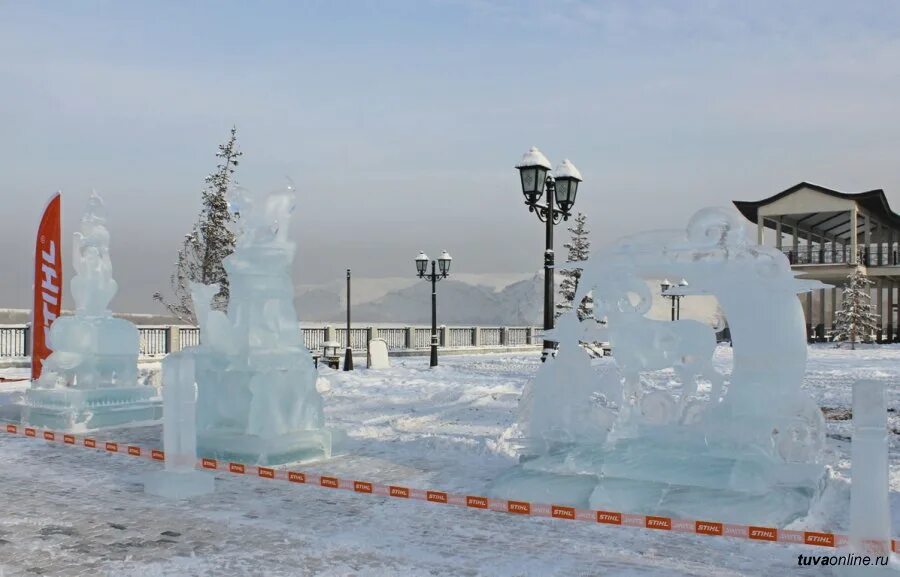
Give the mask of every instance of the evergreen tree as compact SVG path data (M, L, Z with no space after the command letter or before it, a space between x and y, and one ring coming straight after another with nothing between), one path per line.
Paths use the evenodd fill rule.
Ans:
M841 310L837 311L836 330L834 337L835 341L849 341L853 350L857 342L870 342L872 333L877 329L878 317L872 311L870 288L874 283L868 279L861 269L857 268L848 278L848 282L842 293L842 299Z
M232 127L227 143L219 145L217 170L205 178L206 187L202 193L202 208L190 234L186 235L175 264L175 270L169 280L175 301L167 301L159 291L153 297L161 303L174 315L185 322L196 324L196 319L190 292L190 283L219 284L220 290L213 299L213 309L226 311L229 297L229 284L223 265L223 259L233 252L235 244L235 234L229 227L239 216L230 211L228 204L228 194L235 168L242 153L238 149L236 141L236 128Z
M563 245L568 251L567 264L583 262L588 260L590 252L590 242L588 238L589 232L586 228L586 216L580 212L575 216L575 225L567 229L571 234L571 240ZM572 309L574 298L583 269L576 266L570 266L559 271L559 273L563 278L559 286L560 301L556 306L557 310L556 314L557 318L566 312ZM592 296L588 295L580 303L576 311L580 321L592 316L593 308Z

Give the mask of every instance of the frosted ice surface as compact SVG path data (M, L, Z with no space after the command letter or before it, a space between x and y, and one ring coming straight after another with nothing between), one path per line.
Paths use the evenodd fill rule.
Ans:
M197 387L195 379L195 362L192 354L188 353L184 355L169 355L162 363L164 390L164 434L165 470L149 474L145 480L145 492L173 499L183 499L213 492L214 488L214 478L211 474L195 469L197 460L196 445L196 413Z
M574 301L592 291L596 318L607 320L603 326L590 319L580 323L572 312L562 318L551 337L560 343L559 356L544 363L522 397L517 428L521 433L521 464L498 479L491 490L497 496L630 512L782 526L805 514L821 488L823 476L824 419L817 405L800 388L805 369L807 349L803 314L797 294L822 285L796 279L783 253L749 242L740 219L731 210L703 209L692 217L686 230L647 232L622 239L586 262ZM734 367L728 383L710 363L716 346L714 328L693 320L659 321L647 317L653 298L647 282L667 278L686 279L679 293L716 296L732 330ZM609 340L616 366L602 374L594 370L578 342L597 339ZM681 386L680 394L645 389L641 377L646 372L670 369ZM711 384L708 397L697 394L700 382Z
M858 550L864 550L861 544L867 540L883 541L886 550L890 550L889 541L891 536L890 523L887 411L883 381L863 380L855 383L853 390L853 434L852 439L850 531L851 541Z

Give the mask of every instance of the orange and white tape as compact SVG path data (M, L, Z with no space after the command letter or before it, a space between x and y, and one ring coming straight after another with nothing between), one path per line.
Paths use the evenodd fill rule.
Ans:
M847 535L826 532L800 531L707 521L623 513L611 511L580 509L566 506L490 498L484 496L455 494L436 490L426 490L394 485L383 485L367 481L353 480L282 468L267 467L204 458L198 459L197 466L202 469L260 478L348 491L368 495L425 501L431 503L502 512L515 515L543 517L572 521L583 521L611 526L632 527L704 535L835 548L848 545ZM165 461L164 451L110 441L101 441L91 436L68 434L8 423L0 431L75 447L80 447L160 461ZM869 544L873 551L883 550L886 543L874 542ZM891 550L896 553L899 541L895 539L891 541Z

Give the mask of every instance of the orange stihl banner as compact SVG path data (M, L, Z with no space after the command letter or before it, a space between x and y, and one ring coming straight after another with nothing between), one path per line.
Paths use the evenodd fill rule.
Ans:
M677 519L667 517L629 514L615 511L585 510L567 506L542 504L469 495L461 495L433 490L422 490L393 485L381 485L367 481L342 479L338 477L312 474L310 484L333 489L341 489L365 495L393 497L502 512L522 516L537 516L573 521L587 521L599 524L664 531L685 532L701 535L754 540L760 542L778 542L809 546L834 548L846 546L849 542L847 535L824 532L781 530L775 528L721 523L716 521ZM307 473L295 471L230 462L220 470L218 460L207 458L198 460L199 467L241 475L249 474L266 479L274 479L303 484L307 483ZM65 446L96 448L98 441L92 438L29 427L22 428L12 423L0 428L8 434L44 439ZM101 446L107 451L160 461L164 460L164 451L110 441L102 441ZM874 550L881 550L888 545L896 552L898 540L893 540L889 543L872 543ZM127 451L118 451L120 446L127 447Z
M35 249L35 262L33 294L32 335L32 365L31 377L33 381L41 376L43 362L50 355L49 340L50 325L61 314L63 277L61 246L61 193L56 193L51 198L45 208L37 233Z

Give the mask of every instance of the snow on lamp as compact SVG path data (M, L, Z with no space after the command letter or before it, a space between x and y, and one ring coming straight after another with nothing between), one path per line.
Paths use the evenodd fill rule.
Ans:
M522 160L515 166L520 172L522 191L528 204L534 204L539 201L543 194L544 186L547 175L551 168L550 162L542 152L536 147L532 147L523 156Z
M452 258L446 250L443 250L438 260L441 275L446 278L449 274Z
M428 256L423 252L425 251L421 251L415 260L418 277L422 277L426 273L428 261Z
M583 180L580 172L567 158L554 170L555 182L555 198L557 205L562 212L568 213L574 204L579 183Z

